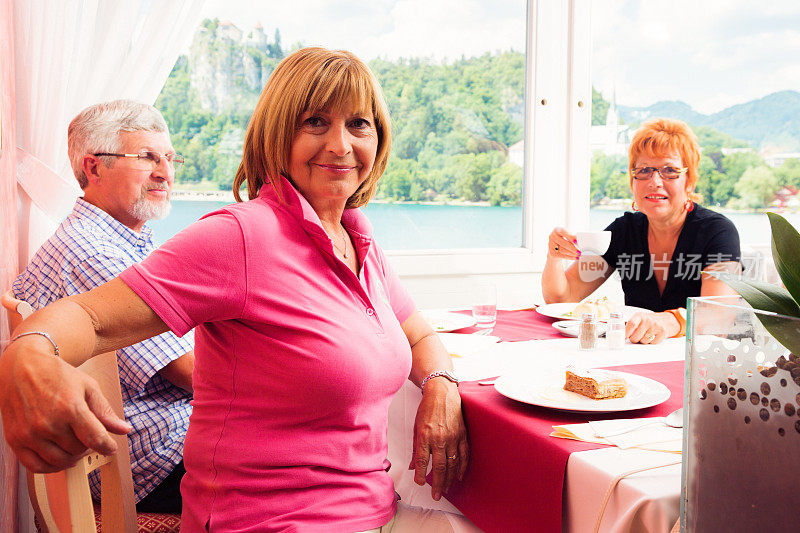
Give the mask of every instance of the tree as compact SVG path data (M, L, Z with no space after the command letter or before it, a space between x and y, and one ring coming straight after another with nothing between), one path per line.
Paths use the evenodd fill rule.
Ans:
M488 199L491 205L520 205L522 197L522 185L523 169L512 163L504 163L492 173L487 189Z
M722 156L721 162L721 170L733 183L737 183L747 169L765 165L764 160L754 152L737 152Z
M470 201L482 201L487 199L487 187L492 174L493 168L499 166L505 155L497 151L477 154L461 154L454 156L451 160L450 171L455 177L455 189L460 198Z
M605 191L605 196L610 199L627 199L632 198L632 194L629 175L627 171L619 170L614 170L611 174L606 182Z
M769 168L764 166L747 168L735 187L735 191L745 203L748 206L752 208L758 208L766 206L770 204L774 198L776 193L780 187L777 179Z
M609 102L604 99L601 93L597 91L593 86L592 89L592 125L605 125L608 111L610 106Z
M592 156L590 171L590 192L591 202L595 203L604 198L630 198L629 182L627 172L627 158L623 156L607 155L597 150Z
M731 135L721 132L710 126L699 126L693 125L692 128L698 139L698 144L704 148L704 153L708 147L716 147L718 150L720 147L731 148L749 148L750 146L747 142L733 137Z
M704 153L701 157L699 165L698 180L695 189L696 192L702 196L703 203L710 205L725 205L734 193L734 183L730 181L728 177L718 171L714 160Z
M409 200L412 186L415 180L416 166L414 161L410 159L406 159L392 158L389 162L380 183L379 192L381 197L400 201Z
M773 171L778 181L779 187L787 186L800 189L800 159L793 159L788 159L781 165L773 169Z

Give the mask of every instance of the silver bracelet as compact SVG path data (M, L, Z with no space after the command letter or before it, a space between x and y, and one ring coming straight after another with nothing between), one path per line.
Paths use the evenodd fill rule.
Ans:
M54 351L54 355L60 358L59 351L58 347L52 338L48 333L41 331L30 331L32 332L27 332L17 335L9 341L9 344L12 343L22 337L30 335L37 335L42 336L48 340L52 344Z
M431 379L437 377L443 377L448 380L454 383L458 386L460 381L455 377L451 371L447 370L441 370L433 372L428 375L421 381L420 385L420 389L424 392L424 387L427 382Z

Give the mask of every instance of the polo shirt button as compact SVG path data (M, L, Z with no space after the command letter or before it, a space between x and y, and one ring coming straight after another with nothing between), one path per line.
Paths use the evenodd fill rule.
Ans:
M371 308L367 308L366 312L368 316L373 316L374 314L374 310Z

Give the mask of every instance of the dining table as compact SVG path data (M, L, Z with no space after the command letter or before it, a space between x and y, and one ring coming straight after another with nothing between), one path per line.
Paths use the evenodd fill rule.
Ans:
M580 350L577 338L563 337L552 325L555 320L532 309L498 311L497 323L489 336L473 327L439 334L451 355L456 375L461 381L459 388L470 447L469 464L463 480L456 482L438 503L432 499L430 486L417 486L409 469L415 416L422 395L416 386L408 381L394 398L389 411L389 458L396 491L406 504L444 510L466 516L479 529L488 532L587 532L670 531L679 518L681 489L681 448L669 452L637 447L625 448L552 436L554 427L610 419L662 417L683 405L685 338L672 338L655 345L626 343L622 349L611 349L602 338L595 350ZM507 397L489 383L499 376L536 380L538 375L557 375L569 366L608 369L654 380L668 388L668 398L656 405L626 411L594 412L548 407Z

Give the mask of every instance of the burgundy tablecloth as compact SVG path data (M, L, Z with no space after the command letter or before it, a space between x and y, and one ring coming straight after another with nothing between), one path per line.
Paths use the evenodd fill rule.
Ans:
M671 391L671 398L659 406L625 413L588 415L584 413L574 414L532 406L508 399L496 392L493 387L480 386L475 382L463 382L460 387L463 411L468 429L471 450L469 467L463 481L453 486L445 497L485 532L539 531L561 532L562 494L567 459L572 452L599 448L603 445L550 437L554 425L578 423L611 418L663 416L682 405L683 393L683 361L674 362L621 366L613 369L652 378L666 385Z
M551 326L555 320L544 316L533 310L521 310L509 311L499 310L497 314L497 323L491 334L499 337L503 341L516 341L539 340L557 338L564 338ZM473 333L479 329L471 327L458 330L455 333ZM458 311L465 314L471 314L471 311Z

